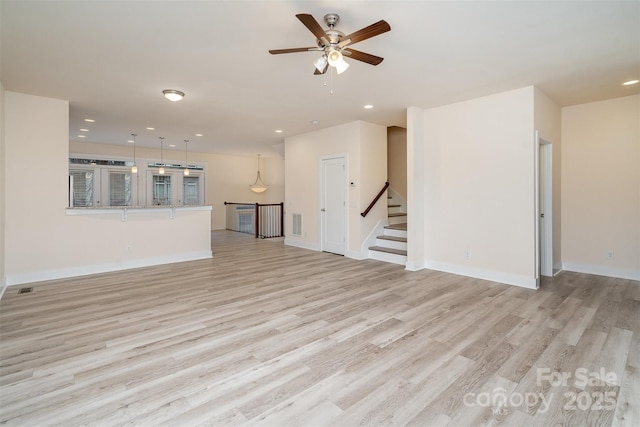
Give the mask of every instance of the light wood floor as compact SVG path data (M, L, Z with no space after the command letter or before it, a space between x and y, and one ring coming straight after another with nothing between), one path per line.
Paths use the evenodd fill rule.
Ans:
M0 302L1 314L1 423L24 426L127 425L190 426L194 425L345 426L359 425L474 426L480 425L531 426L571 425L578 426L640 426L640 283L565 272L534 291L432 271L407 272L400 266L371 260L361 261L300 249L238 233L213 232L214 258L206 260L36 284L32 293L18 295L18 287L9 288Z

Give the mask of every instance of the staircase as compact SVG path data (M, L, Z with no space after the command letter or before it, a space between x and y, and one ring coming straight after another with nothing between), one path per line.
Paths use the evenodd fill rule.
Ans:
M402 206L394 203L392 198L388 196L388 217L389 225L384 227L383 234L376 237L376 245L369 247L369 256L370 258L397 264L405 265L407 261L407 213L401 211Z

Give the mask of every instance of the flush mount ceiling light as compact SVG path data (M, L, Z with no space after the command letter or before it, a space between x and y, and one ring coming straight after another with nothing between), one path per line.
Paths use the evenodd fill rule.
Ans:
M260 154L257 155L258 159L258 168L256 180L254 184L250 185L251 190L256 193L261 193L267 190L268 189L267 185L265 185L261 178L260 173Z
M185 95L183 92L177 90L169 89L165 89L167 90L163 90L164 97L169 100L173 102L175 102L179 101L183 99Z

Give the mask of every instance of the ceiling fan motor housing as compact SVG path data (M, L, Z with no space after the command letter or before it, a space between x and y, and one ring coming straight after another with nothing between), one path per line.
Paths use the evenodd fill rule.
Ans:
M340 18L338 14L334 13L329 13L324 16L324 20L327 25L329 28L333 28L339 22Z

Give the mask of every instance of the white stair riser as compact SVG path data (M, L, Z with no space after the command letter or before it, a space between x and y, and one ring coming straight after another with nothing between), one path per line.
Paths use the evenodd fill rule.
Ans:
M377 238L376 241L376 246L378 246L395 249L403 250L407 251L407 242L401 242L390 240Z
M390 217L389 216L388 221L390 225L395 224L399 224L407 222L407 217L405 216L400 216L396 217Z
M389 214L396 213L407 213L402 211L402 207L400 206L398 207L388 207L388 212Z
M400 255L383 252L371 250L369 250L369 258L392 263L401 265L405 265L407 261L407 257L403 255Z
M407 231L405 230L395 229L391 229L385 228L384 231L384 235L396 237L402 237L407 238Z

